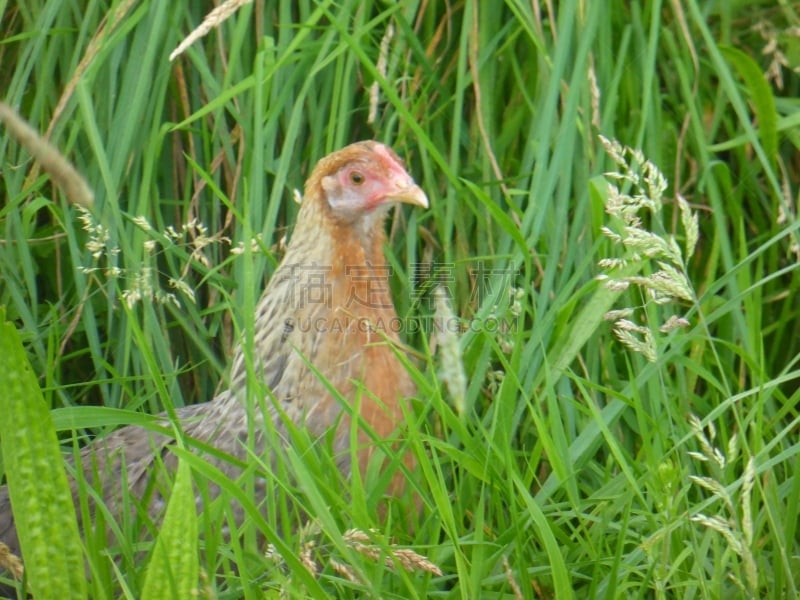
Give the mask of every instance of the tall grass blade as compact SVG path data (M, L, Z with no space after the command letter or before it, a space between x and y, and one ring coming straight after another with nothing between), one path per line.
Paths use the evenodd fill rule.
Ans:
M71 492L51 417L14 324L6 321L5 308L0 308L0 388L0 436L9 492L22 551L26 577L30 591L37 598L81 599L87 597L82 549Z

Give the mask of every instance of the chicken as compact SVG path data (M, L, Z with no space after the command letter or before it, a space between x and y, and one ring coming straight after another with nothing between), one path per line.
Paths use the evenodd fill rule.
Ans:
M322 436L335 425L334 442L338 464L345 473L349 471L351 419L323 380L359 409L360 420L379 436L388 438L403 421L403 401L415 394L415 387L397 355L397 317L388 287L388 270L382 253L385 240L384 221L390 206L400 202L427 208L428 200L391 149L375 141L355 143L320 160L307 181L294 232L282 261L259 300L255 319L254 356L249 366L241 345L235 350L227 388L210 401L177 410L185 434L242 460L247 457L248 415L267 415L287 444L286 421L306 427L312 436ZM130 425L84 448L80 456L86 476L91 482L96 465L106 505L118 517L122 509L119 486L124 480L135 497L142 498L152 486L157 461L174 470L176 459L167 449L175 439ZM0 541L18 555L19 546L6 487L0 488ZM265 410L247 410L248 368L252 368L257 381L263 385ZM362 428L358 435L358 463L363 471L375 445ZM147 504L150 517L158 520L166 505L157 485ZM204 458L235 477L239 468L216 455L204 454ZM256 422L254 448L257 453L266 453L263 422ZM395 495L403 490L403 477L398 469L388 492ZM413 459L405 455L404 463L411 468ZM77 487L73 481L73 496L77 498ZM127 477L120 477L124 463Z

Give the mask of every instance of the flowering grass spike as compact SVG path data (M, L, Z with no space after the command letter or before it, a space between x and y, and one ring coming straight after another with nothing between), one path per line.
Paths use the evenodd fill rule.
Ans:
M622 256L602 258L597 264L605 272L598 277L611 290L624 291L634 287L642 291L646 301L638 309L644 309L649 305L664 305L678 300L693 303L696 297L686 272L686 264L695 251L699 236L698 218L684 198L677 196L677 203L684 235L683 248L673 235L666 234L663 225L663 197L668 185L667 180L655 164L645 158L642 152L600 136L601 141L607 153L617 166L616 170L605 174L608 184L605 210L612 220L600 230L622 252ZM657 333L649 324L648 317L641 320L646 324L639 324L632 320L638 310L633 307L608 311L606 319L614 322L613 332L623 345L642 354L653 363L657 358ZM657 329L662 335L690 324L683 316L669 315Z

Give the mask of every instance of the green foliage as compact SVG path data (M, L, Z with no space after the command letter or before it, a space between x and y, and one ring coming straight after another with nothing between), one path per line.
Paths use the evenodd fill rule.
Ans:
M0 364L0 415L0 436L9 493L17 517L15 521L25 564L25 572L32 594L42 598L87 598L82 561L81 545L74 507L50 413L46 407L20 338L14 326L6 321L5 311L0 308L0 355L4 356Z
M17 143L0 135L0 302L18 328L58 430L70 441L187 404L210 400L225 375L230 346L253 333L253 306L279 259L298 210L292 198L317 158L352 141L375 137L397 149L431 200L429 211L398 210L392 217L387 251L398 312L409 325L403 336L422 356L409 367L419 385L406 442L420 462L410 477L423 509L416 515L410 498L382 506L380 472L344 481L324 446L295 433L293 450L273 463L257 456L239 481L231 481L188 449L176 452L200 491L217 484L223 496L203 509L190 548L199 548L207 583L197 584L201 595L255 598L263 595L407 598L592 597L796 597L800 588L798 385L800 350L800 222L797 217L800 80L796 76L798 18L791 5L771 2L486 2L265 1L248 4L170 63L169 54L204 17L205 3L43 0L0 2L0 77L5 99L68 156L94 189L96 207L86 215L69 204ZM640 151L668 180L661 207L634 227L686 247L687 218L679 194L698 217L699 239L681 267L695 298L657 305L644 287L606 288L600 259L626 259L628 270L616 278L643 284L659 269L606 236L604 226L623 233L625 224L606 212L610 183L632 198L634 186L606 173L621 169L607 154L599 135ZM417 293L416 264L432 265L464 327L458 339L467 385L456 412L435 351L434 297ZM96 537L85 545L89 565L112 564L89 588L97 597L147 589L144 561L161 562L151 540L129 539L130 548L105 547ZM635 331L652 331L649 359L618 342L608 310L633 309ZM443 571L399 569L397 548L417 551ZM240 500L247 516L236 537L221 534L232 497ZM251 497L255 480L266 472L269 500ZM314 515L315 532L291 527L304 513ZM352 529L368 534L378 556L369 556ZM658 331L672 315L687 319L688 327ZM11 483L15 467L6 458L1 469Z
M197 517L195 506L195 494L192 487L190 466L182 461L177 470L170 498L159 533L156 539L141 597L146 599L173 598L189 598L197 591L199 572L196 540L198 533Z

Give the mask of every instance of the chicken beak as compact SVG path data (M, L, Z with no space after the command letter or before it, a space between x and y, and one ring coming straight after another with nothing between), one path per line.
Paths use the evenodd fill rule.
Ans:
M395 202L404 203L425 208L429 208L429 202L427 196L419 186L413 183L409 185L398 189L387 196L387 200Z

